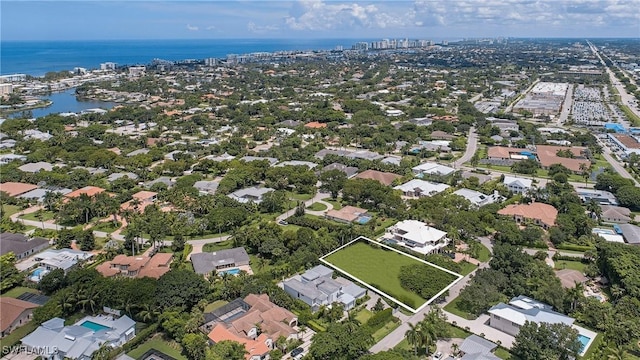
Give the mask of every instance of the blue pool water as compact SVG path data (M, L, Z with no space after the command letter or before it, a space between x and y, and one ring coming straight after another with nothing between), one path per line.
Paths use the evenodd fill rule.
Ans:
M579 334L578 337L578 339L582 345L581 351L582 353L585 349L587 345L591 339L589 337Z
M368 216L361 216L355 221L360 224L365 224L369 222L372 218Z
M220 271L220 273L226 273L231 275L235 275L239 274L240 270L241 269L229 269L231 270Z
M45 269L40 268L35 269L32 273L33 277L34 276L40 277L40 276L44 270Z
M90 329L96 332L100 331L101 330L106 330L110 329L109 327L90 321L85 321L79 325Z

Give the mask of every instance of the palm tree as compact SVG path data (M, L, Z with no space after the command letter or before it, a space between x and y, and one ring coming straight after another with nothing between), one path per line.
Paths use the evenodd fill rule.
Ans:
M417 355L417 351L418 347L421 342L421 340L420 329L418 325L415 325L411 323L408 323L409 327L409 328L405 333L405 339L406 337L408 343L413 346L414 351L414 355L418 356Z
M608 360L628 360L629 358L628 356L625 348L619 345L615 345L615 347L611 347L607 348L609 353L607 357Z
M617 300L625 293L625 289L616 284L613 284L610 289L611 294L614 299Z
M568 289L567 293L571 301L571 310L575 310L579 301L581 300L584 295L583 294L584 288L584 284L579 282L575 282L575 286L572 288Z
M433 323L425 319L419 323L419 332L421 340L421 345L425 346L425 352L428 356L430 346L434 343L437 338L437 332L435 327Z
M144 303L142 307L142 309L138 314L138 316L142 322L151 322L155 320L159 314L159 313L156 308L152 305L148 303Z
M454 356L457 356L459 351L459 345L456 343L452 343L451 348L451 350Z
M587 203L586 205L586 209L590 212L591 217L595 216L598 220L599 221L602 214L602 210L600 206L594 199L590 199Z

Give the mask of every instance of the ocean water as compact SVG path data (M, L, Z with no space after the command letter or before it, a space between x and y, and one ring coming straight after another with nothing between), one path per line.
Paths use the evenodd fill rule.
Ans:
M86 41L0 41L0 74L24 73L35 76L41 76L50 71L72 70L75 66L90 69L99 68L99 63L112 62L124 65L146 64L155 58L167 60L202 59L211 57L222 58L230 54L242 54L254 52L272 52L284 50L331 50L340 45L347 49L353 44L359 41L371 41L360 39L213 39L209 40L110 40Z

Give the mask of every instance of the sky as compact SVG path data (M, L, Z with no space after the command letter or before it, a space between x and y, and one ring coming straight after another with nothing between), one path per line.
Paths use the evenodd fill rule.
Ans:
M341 38L358 39L387 38L448 39L494 37L573 37L584 38L607 37L640 37L640 0L475 0L353 1L331 0L269 1L264 0L206 1L142 1L138 0L116 1L56 1L2 0L0 4L0 39L4 41L19 40L72 40L266 38L286 39L303 38Z

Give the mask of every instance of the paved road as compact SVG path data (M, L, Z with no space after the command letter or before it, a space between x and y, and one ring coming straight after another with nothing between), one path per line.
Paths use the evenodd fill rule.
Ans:
M636 100L634 95L628 94L625 88L622 84L616 77L612 70L607 66L602 57L602 56L596 46L589 42L588 42L590 47L592 51L599 59L602 64L605 68L610 78L611 82L618 92L622 103L630 108L630 109L636 116L640 116L640 110L636 104Z
M454 168L460 167L471 159L476 152L478 147L478 137L473 126L469 130L469 132L467 140L467 144L465 152L461 158L457 160L453 163Z
M561 112L557 120L557 124L560 125L566 123L569 114L571 110L571 107L573 99L573 84L570 84L567 91L564 102L563 103Z
M610 148L600 140L600 144L603 149L603 156L607 161L614 169L618 174L625 178L632 179L637 187L640 185L636 179L630 174L618 160L613 157Z

